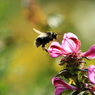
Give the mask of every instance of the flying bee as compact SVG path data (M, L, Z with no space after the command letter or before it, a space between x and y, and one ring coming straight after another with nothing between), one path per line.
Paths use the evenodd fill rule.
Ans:
M40 31L33 28L33 29L36 33L40 34L36 39L34 43L36 47L42 46L42 49L46 51L47 52L48 52L45 46L45 45L51 41L54 41L52 40L57 39L57 34L51 31L47 32L44 33Z

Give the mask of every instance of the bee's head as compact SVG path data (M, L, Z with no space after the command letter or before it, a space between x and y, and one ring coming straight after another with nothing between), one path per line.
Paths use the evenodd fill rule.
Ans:
M51 31L45 33L49 34L47 35L50 37L54 39L57 39L57 34Z
M57 34L55 33L53 33L52 36L54 39L57 39Z

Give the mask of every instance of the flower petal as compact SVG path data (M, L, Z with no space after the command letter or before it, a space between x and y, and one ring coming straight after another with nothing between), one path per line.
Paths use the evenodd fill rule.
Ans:
M73 38L71 37L78 39L78 37L74 34L69 32L64 34L64 39L69 38Z
M71 85L70 85L64 81L60 78L56 77L55 77L53 78L52 79L52 83L55 87L55 95L60 95L65 89L76 90L77 90L77 88Z
M72 33L65 33L64 36L62 43L62 48L68 53L77 53L79 51L81 43L80 42L76 35L75 35Z
M65 89L62 87L55 87L55 95L60 95Z
M94 60L95 56L95 45L94 45L92 46L91 46L87 52L81 54L83 55L81 56L93 58Z
M88 78L94 85L95 83L95 66L94 65L90 65L88 68Z
M64 55L65 53L65 52L62 48L60 44L57 42L52 42L49 48L48 47L48 52L49 52L51 57L57 57L61 55Z

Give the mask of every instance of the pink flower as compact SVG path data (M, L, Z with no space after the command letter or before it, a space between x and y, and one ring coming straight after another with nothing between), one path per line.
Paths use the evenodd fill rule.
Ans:
M52 42L49 48L48 47L48 52L49 52L51 57L57 57L61 55L65 56L71 54L72 54L72 55L77 57L79 54L79 52L81 44L80 40L79 40L75 34L71 33L65 33L63 38L61 46L58 42ZM91 46L87 52L83 53L81 53L81 57L86 57L95 58L95 45L94 45L92 46Z
M95 83L95 66L94 65L90 65L88 68L88 78L94 85Z
M71 85L70 85L64 81L60 78L56 77L52 78L52 83L55 87L55 95L60 95L63 91L67 89L72 90L77 90L77 88Z

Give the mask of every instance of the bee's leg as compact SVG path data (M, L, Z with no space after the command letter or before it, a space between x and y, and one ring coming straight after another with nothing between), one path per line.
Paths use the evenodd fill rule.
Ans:
M49 51L44 47L43 50L45 50L47 52Z
M42 46L42 49L46 51L47 52L48 52L47 49L46 50L44 43Z

